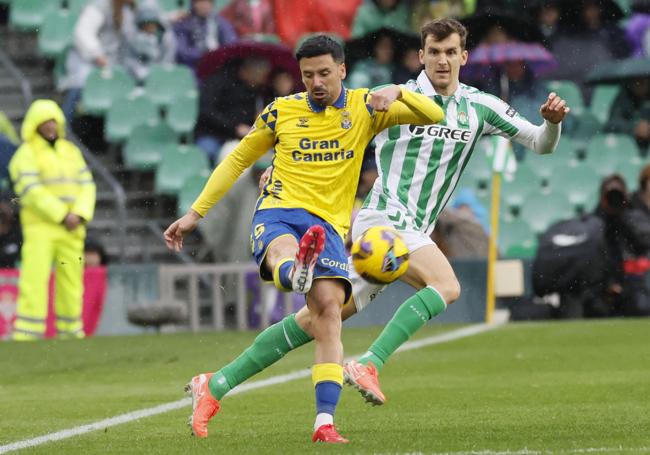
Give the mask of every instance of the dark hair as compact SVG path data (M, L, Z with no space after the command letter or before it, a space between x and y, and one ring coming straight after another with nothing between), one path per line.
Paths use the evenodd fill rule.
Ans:
M642 191L645 191L647 186L650 181L650 165L646 165L641 171L639 175L639 186Z
M429 22L422 26L421 31L421 47L424 49L427 36L432 35L437 42L445 39L456 32L460 37L460 43L461 49L465 49L468 32L464 25L455 19L445 18L444 19L440 19Z
M299 63L302 58L310 58L330 54L334 60L339 63L343 62L345 58L343 47L340 44L330 37L326 35L317 35L308 38L302 43L296 52L296 58Z

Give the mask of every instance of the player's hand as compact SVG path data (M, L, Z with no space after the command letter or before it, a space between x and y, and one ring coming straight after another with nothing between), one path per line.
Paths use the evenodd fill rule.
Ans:
M401 90L399 86L395 85L390 85L392 86L385 87L370 94L370 99L368 103L375 111L383 112L388 111L389 107L393 102L401 97Z
M73 213L68 213L64 219L63 222L64 225L68 231L72 231L78 227L81 224L82 220L79 216Z
M566 106L566 102L554 92L551 92L546 101L540 108L540 114L545 120L558 125L570 111L570 108Z
M164 233L164 238L167 246L170 250L179 251L183 248L183 237L195 230L201 217L198 213L191 209L185 215L171 224Z
M273 168L273 166L269 166L260 177L258 185L260 193L262 191L264 187L268 182L270 178Z

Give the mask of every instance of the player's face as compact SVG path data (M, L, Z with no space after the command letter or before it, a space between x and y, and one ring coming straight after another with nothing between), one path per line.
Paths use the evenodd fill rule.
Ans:
M342 81L346 75L346 71L345 64L336 62L330 54L307 58L302 58L299 63L303 82L311 99L320 105L324 106L333 104L340 94L342 87Z
M461 48L461 44L460 37L457 33L453 33L443 40L437 41L433 35L429 35L426 37L424 49L419 51L420 62L425 66L425 71L437 93L449 95L452 93L446 93L449 89L453 93L459 82L459 75L460 67L466 64L469 53Z

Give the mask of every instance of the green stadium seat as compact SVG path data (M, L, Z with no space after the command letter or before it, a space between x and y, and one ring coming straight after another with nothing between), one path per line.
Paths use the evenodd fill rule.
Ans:
M547 82L547 89L550 91L556 92L559 96L565 100L567 104L571 109L573 114L579 116L584 112L585 106L581 92L578 86L574 82L566 80L556 80Z
M145 90L149 98L158 105L163 106L168 106L174 98L181 96L192 96L197 93L195 77L191 70L187 66L173 65L156 65L151 70L145 82Z
M63 0L62 5L67 10L72 14L79 15L82 10L86 4L90 3L91 0Z
M21 0L12 2L9 14L9 24L16 29L27 31L34 31L39 29L47 16L57 9L57 2L50 0Z
M576 210L583 212L589 212L593 210L597 202L600 182L599 178L595 171L588 165L583 165L573 168L562 168L553 173L549 182L549 187L552 192L564 195Z
M615 134L605 134L596 136L588 143L587 150L586 162L595 170L599 177L603 177L614 172L620 162L639 162L640 157L638 147L636 143L630 136Z
M190 208L195 199L196 199L202 190L210 175L210 170L207 169L186 178L178 194L177 207L177 212L178 216L184 215Z
M204 152L199 148L193 145L167 145L163 153L162 161L156 171L154 188L157 193L166 194L177 194L183 186L187 178L210 170L209 162Z
M616 168L616 173L620 174L625 180L627 185L628 191L632 192L638 188L639 184L639 175L643 167L649 163L644 163L632 161L622 161L624 162L619 162Z
M82 98L81 102L84 109L87 113L95 115L104 115L112 105L114 99L127 95L135 88L135 82L125 69L114 67L108 70L95 69L88 77L82 92Z
M159 117L158 110L154 104L149 99L144 96L138 96L136 97L124 97L116 100L108 111L105 124L105 139L111 142L123 142L130 136L132 131L140 125L146 124L153 126L159 123Z
M45 57L55 59L64 54L68 47L72 44L73 36L73 31L77 16L64 10L58 10L47 16L45 19L38 35L38 44L39 52Z
M151 126L146 124L136 127L131 133L124 148L123 156L126 169L145 170L156 168L162 160L162 150L169 144L175 144L178 138L172 129L167 125L163 123Z
M574 216L576 212L573 206L563 194L554 192L543 194L535 194L528 198L522 208L519 217L527 222L535 234L539 234L543 232L553 223L557 221L570 218Z
M504 256L514 258L529 258L533 257L537 248L537 237L525 220L519 218L506 223L501 223L499 227L499 237L498 246Z
M560 157L566 158L567 162L574 164L581 159L581 149L579 144L574 140L566 135L562 134L559 142L553 154L555 158Z
M542 186L538 176L527 166L524 165L519 167L511 180L508 180L505 176L501 181L501 199L503 206L502 210L508 210L512 212L519 210L529 195L542 190Z
M178 134L187 134L193 132L198 116L198 95L195 91L192 95L181 95L173 99L168 108L166 119L169 126Z
M545 186L547 184L552 174L558 169L566 167L572 167L576 166L576 158L572 154L564 153L560 148L559 153L557 151L551 154L540 155L533 152L528 154L524 162L538 177Z
M601 124L605 124L609 118L611 107L620 90L620 86L616 85L597 85L594 89L589 109L592 114L598 119Z
M472 155L464 170L463 174L458 185L462 184L463 187L468 187L474 190L481 190L483 191L490 186L491 176L492 172L491 171L490 163L485 156L483 151L479 149L474 153Z
M183 9L185 9L185 3L181 0L158 0L158 4L161 9L165 12L171 12Z
M583 143L588 141L595 136L602 133L603 127L597 117L587 110L581 116L576 118L575 125L571 132L571 136L575 141Z

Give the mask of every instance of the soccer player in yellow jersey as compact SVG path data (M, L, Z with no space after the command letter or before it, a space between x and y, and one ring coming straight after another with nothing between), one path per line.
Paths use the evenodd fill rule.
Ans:
M303 344L313 337L315 341L315 363L311 372L315 388L317 413L312 440L333 443L348 442L337 433L333 423L333 414L339 398L343 379L341 333L341 307L352 295L343 238L347 232L365 147L375 134L388 127L399 124L429 124L443 120L442 110L429 98L393 85L370 94L368 89L347 90L342 83L346 75L343 48L328 36L320 35L307 39L296 53L307 92L280 98L269 104L255 122L253 129L215 170L191 210L166 230L165 239L169 248L180 250L183 236L195 229L199 220L223 195L241 173L269 149L274 148L273 171L261 194L252 222L251 245L262 278L273 282L279 289L306 294L310 320L309 328L300 328L294 318L289 318L273 333L263 332L241 356L218 372L198 375L187 386L193 397L192 431L196 436L207 437L207 422L220 408L220 399L233 387L284 355L281 348L269 356L256 350L256 343L268 344L268 337L285 339L288 344Z

